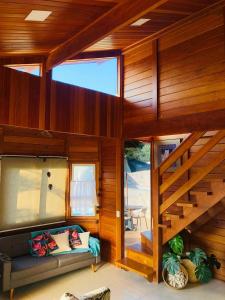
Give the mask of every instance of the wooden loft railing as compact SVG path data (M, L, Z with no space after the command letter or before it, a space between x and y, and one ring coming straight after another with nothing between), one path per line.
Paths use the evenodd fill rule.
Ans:
M187 139L182 142L176 150L172 152L168 158L157 168L153 170L152 200L153 212L153 265L156 278L156 282L160 280L161 269L162 247L166 242L178 233L219 202L225 197L225 186L223 181L212 184L212 188L216 191L211 195L202 193L196 197L194 203L190 198L189 192L206 176L225 159L225 150L222 151L205 166L192 175L191 177L188 175L184 183L179 186L171 193L172 187L186 174L190 174L190 171L193 166L225 137L225 129L217 132L214 136L210 137L208 141L196 152L192 156L187 158L176 170L175 172L169 173L169 177L163 176L170 167L172 165L178 160L182 160L185 154L189 152L191 148L198 140L204 136L206 132L196 132L189 135ZM169 212L175 207L181 208L181 212L177 213L173 213ZM165 199L165 194L166 192L169 196Z

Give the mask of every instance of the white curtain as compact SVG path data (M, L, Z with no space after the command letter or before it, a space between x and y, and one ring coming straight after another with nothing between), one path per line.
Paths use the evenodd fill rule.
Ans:
M70 190L70 200L71 206L72 216L94 216L96 212L95 213L97 202L96 190L95 169L95 165L78 165L74 164L72 167L72 178Z
M67 163L66 159L48 159L34 158L4 157L1 162L1 173L0 196L0 230L10 229L58 221L65 220L65 191L66 185Z

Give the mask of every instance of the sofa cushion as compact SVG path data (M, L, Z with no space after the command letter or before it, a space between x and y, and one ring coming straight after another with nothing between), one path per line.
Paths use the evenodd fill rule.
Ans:
M12 272L11 274L12 280L16 280L24 278L38 274L58 267L58 263L57 259L53 256L43 257L34 257L30 255L24 255L26 256L17 257L13 259L12 264Z
M93 255L89 252L85 252L87 253L76 253L64 254L55 256L56 259L57 257L59 267L60 267L72 264L83 261L83 260L94 259Z

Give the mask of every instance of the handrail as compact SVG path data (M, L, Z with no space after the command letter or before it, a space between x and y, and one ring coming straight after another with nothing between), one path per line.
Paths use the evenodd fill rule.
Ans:
M160 209L160 214L161 214L172 205L181 197L187 192L201 180L218 165L224 160L225 160L225 151L219 153L214 160L210 162L207 166L203 168L195 174L182 186L168 198L165 202L161 204Z
M198 161L214 147L221 139L225 137L225 130L221 130L216 134L197 152L191 156L188 160L184 162L182 166L180 166L160 187L160 195L162 194L174 183L187 171Z
M177 147L175 151L170 154L162 163L159 167L160 172L160 176L161 175L174 163L188 150L198 141L200 137L202 137L205 133L205 131L201 132L195 132L191 134Z

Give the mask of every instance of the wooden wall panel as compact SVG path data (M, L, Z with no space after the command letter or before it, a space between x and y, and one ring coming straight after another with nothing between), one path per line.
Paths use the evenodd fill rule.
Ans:
M26 127L38 128L39 118L39 111L40 89L40 78L35 76L30 75L26 73L20 72L4 67L0 67L0 124L7 124Z
M121 136L122 132L121 128L122 118L121 98L90 90L54 81L48 80L46 90L46 94L45 103L42 98L40 104L40 95L41 81L40 77L35 76L8 68L0 66L0 124L13 125L33 128L37 128L63 132L92 135L96 136L115 137Z
M101 163L102 171L101 186L101 190L102 198L101 196L100 219L100 236L102 243L103 247L105 250L103 254L103 259L112 262L119 259L118 254L118 250L117 246L121 246L116 243L120 240L119 233L117 229L117 225L116 210L118 209L117 204L118 193L117 180L121 178L121 173L117 173L117 156L118 146L116 140L107 140L103 139L101 145Z
M225 249L225 208L224 211L219 214L214 218L211 220L206 224L200 228L197 232L193 234L192 239L192 246L198 247L202 247L206 252L209 255L214 254L217 258L221 264L221 268L218 270L215 269L214 274L215 278L225 281L225 255L224 257Z
M159 62L160 86L160 118L166 118L173 117L179 115L183 115L225 108L225 65L224 42L224 26L223 11L219 10L208 14L191 23L186 24L176 31L164 36L160 40L160 58Z
M129 124L134 123L138 125L144 120L150 120L154 119L154 115L152 105L152 96L153 98L152 89L152 46L151 42L146 45L136 48L128 53L124 57L124 118L125 126L129 128Z
M109 95L93 91L54 81L53 80L51 91L50 126L51 130L66 132L74 132L82 134L86 134L100 136L115 137L120 135L121 113L121 101L119 97Z
M225 43L224 8L220 8L209 10L208 12L191 19L185 23L162 34L158 39L159 48L158 53L158 96L159 120L165 120L200 113L225 109ZM151 103L150 97L154 94L151 87L152 81L149 71L156 64L155 60L149 60L147 56L152 41L145 41L140 45L133 48L124 53L125 61L125 80L128 70L134 80L134 89L130 91L129 84L129 76L125 82L125 92L127 89L129 97L125 97L124 104L125 126L124 130L126 136L132 137L132 131L134 131L134 137L138 137L146 136L147 128L151 128L151 124L157 125L155 120L153 124L154 115L152 109L149 111ZM142 61L140 75L137 70L139 65L136 61L136 56L141 60L142 56L146 57ZM132 91L136 91L137 87L138 99L132 98ZM148 99L142 98L142 94L149 95ZM145 133L142 135L142 128Z

